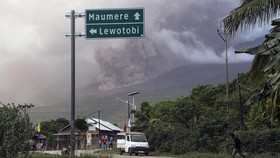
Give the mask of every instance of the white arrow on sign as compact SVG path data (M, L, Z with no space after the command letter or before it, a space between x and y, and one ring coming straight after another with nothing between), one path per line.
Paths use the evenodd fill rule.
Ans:
M135 20L140 20L140 16L142 16L137 12L133 15L135 16Z
M93 35L95 33L97 33L97 29L92 28L89 32Z

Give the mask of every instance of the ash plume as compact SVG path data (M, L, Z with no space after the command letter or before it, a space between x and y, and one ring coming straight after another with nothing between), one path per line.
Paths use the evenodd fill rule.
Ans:
M106 90L138 84L167 72L177 67L191 63L201 64L210 63L225 63L225 54L223 42L218 35L216 31L218 22L217 21L227 14L236 2L231 2L220 0L211 1L207 0L195 1L192 0L188 1L175 0L169 3L161 1L156 2L158 8L162 10L155 10L155 5L147 5L147 1L145 1L145 15L154 15L145 17L146 24L145 27L145 39L136 40L132 39L127 40L123 43L116 46L99 47L95 52L95 58L100 70L98 79L99 83L99 90ZM245 57L241 56L234 61L229 62L249 61L252 59L247 56ZM216 8L218 5L225 6ZM235 49L233 45L231 50Z
M167 71L167 69L171 69L179 65L172 62L177 57L169 58L165 53L167 52L159 53L158 49L155 44L149 40L138 40L128 41L128 40L121 46L115 47L111 47L100 49L95 52L95 58L99 65L100 69L100 74L98 79L100 84L99 85L99 90L111 90L109 89L124 87L136 84L141 83L158 75L162 73Z

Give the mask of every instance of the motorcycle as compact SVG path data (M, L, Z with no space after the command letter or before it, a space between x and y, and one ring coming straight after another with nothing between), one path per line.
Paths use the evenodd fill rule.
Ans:
M71 147L69 146L65 147L64 146L61 152L61 156L66 157L70 157L71 151Z

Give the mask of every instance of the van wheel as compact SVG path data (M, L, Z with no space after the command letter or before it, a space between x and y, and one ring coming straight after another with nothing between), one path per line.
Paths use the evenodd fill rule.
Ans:
M150 154L148 152L144 155L148 156Z
M132 154L130 147L128 151L129 152L129 156L133 155Z
M124 150L120 149L120 155L123 155L123 151Z
M138 156L138 153L135 153L136 156Z

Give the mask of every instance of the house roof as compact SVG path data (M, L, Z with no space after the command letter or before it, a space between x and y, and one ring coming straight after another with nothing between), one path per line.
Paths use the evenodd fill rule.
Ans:
M99 121L100 123L100 130L107 131L123 131L123 130L116 126L110 123L111 122L104 121L100 119L100 122L99 119L93 118L89 118L87 119L86 120L88 124L88 125L93 126L98 129L99 129Z
M42 139L46 139L46 136L42 134L35 134L33 138L34 139L38 139L38 138Z
M114 131L118 132L122 132L123 130L116 126L110 123L111 122L104 121L100 119L100 131L107 131L111 132ZM87 120L86 118L86 121L89 126L93 126L94 128L99 129L99 119L92 118L88 118ZM61 129L59 131L57 134L53 134L56 135L69 135L69 130L71 125L70 124ZM77 129L74 131L78 131Z

